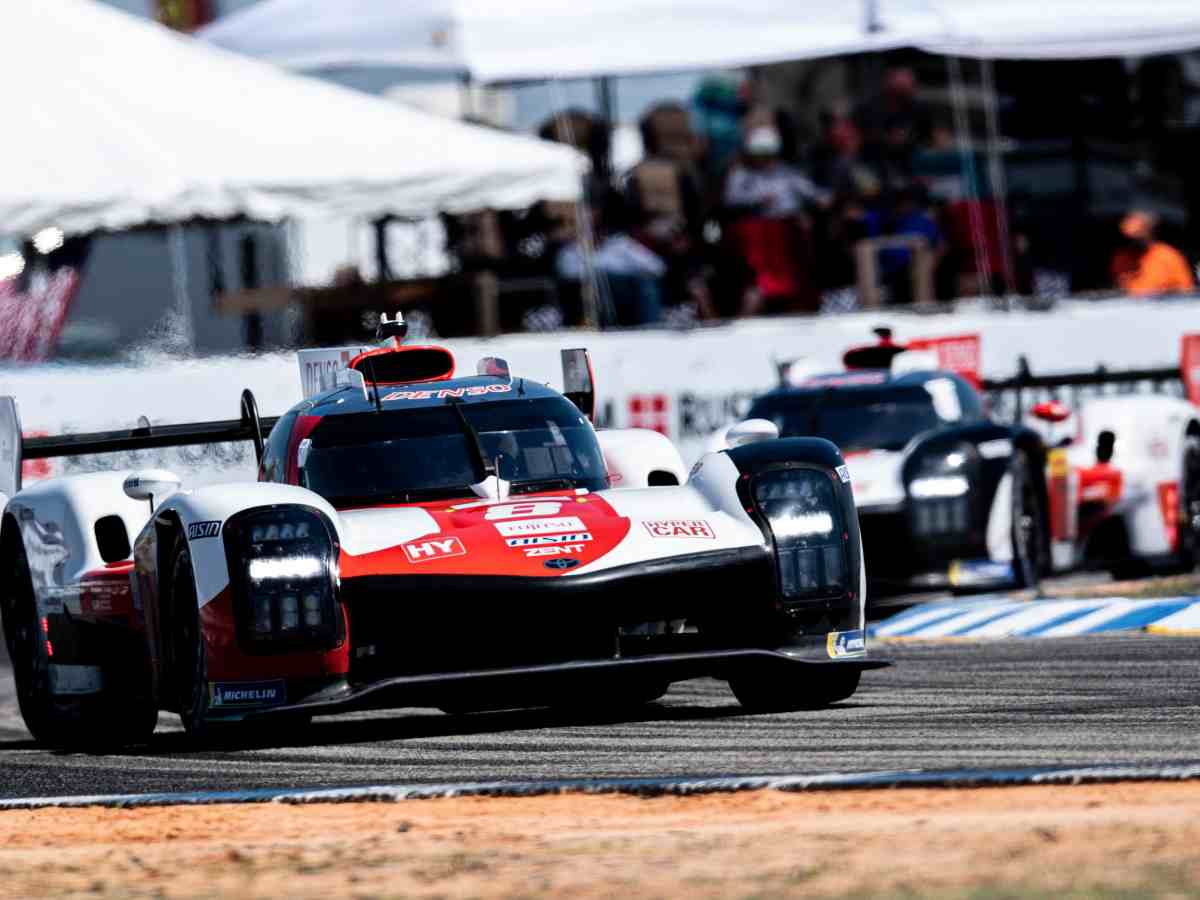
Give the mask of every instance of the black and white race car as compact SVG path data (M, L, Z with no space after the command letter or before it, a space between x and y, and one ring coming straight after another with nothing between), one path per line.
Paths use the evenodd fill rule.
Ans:
M1050 566L1047 521L1046 450L1040 436L1029 428L993 422L986 414L980 394L967 377L937 366L937 360L893 342L887 334L881 343L848 351L843 372L802 375L753 401L747 420L726 430L717 439L735 447L747 434L777 433L782 436L820 436L836 444L845 456L860 517L865 556L872 584L886 589L1034 585Z

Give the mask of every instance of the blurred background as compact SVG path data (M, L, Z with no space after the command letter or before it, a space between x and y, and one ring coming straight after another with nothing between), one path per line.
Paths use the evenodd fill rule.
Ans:
M291 0L22 0L5 13L6 149L0 153L0 312L9 323L0 356L6 362L119 358L148 349L201 356L363 340L378 309L404 309L417 334L451 338L574 328L701 328L738 317L832 315L890 308L946 312L965 302L1012 310L1046 308L1064 297L1190 296L1200 246L1200 15L1187 4L935 2L594 2L563 10L543 0L414 2Z

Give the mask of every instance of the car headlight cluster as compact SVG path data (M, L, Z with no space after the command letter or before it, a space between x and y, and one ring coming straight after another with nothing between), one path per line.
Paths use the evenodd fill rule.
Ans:
M225 530L239 636L244 644L267 651L334 646L339 638L340 622L336 600L337 574L337 550L331 529L317 511L294 507L281 507L249 511L229 521Z
M913 501L914 530L918 533L928 535L965 533L970 526L970 496L972 483L977 478L978 454L974 447L968 444L961 444L945 452L930 454L919 462L908 485L908 492Z
M752 487L755 506L768 524L774 538L780 589L786 603L845 594L849 580L845 532L835 483L828 472L814 468L790 468L767 471L756 477Z

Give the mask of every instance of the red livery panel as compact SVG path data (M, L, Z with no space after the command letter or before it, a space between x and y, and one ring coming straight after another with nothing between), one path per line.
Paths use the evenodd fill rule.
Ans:
M619 516L606 501L595 495L523 495L509 500L426 504L422 505L440 527L438 531L390 548L360 555L341 553L341 576L345 578L387 574L492 575L560 577L570 570L545 566L546 559L569 556L581 565L596 561L617 546L630 531L629 519Z

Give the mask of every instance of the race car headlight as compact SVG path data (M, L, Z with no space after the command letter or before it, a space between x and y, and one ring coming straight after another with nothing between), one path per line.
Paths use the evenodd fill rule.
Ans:
M945 450L929 454L918 460L911 474L907 492L914 502L912 511L914 531L920 535L945 536L965 533L970 525L970 497L972 484L977 478L979 455L974 445L962 443Z
M919 478L913 481L910 487L910 493L916 499L930 499L960 497L969 492L969 482L965 476L956 475Z
M296 649L316 649L335 646L340 637L341 620L336 601L338 551L332 528L318 511L295 507L277 507L250 511L233 518L225 525L226 550L229 561L239 638L244 645L265 652Z
M786 603L845 594L849 581L845 528L842 522L841 506L835 491L835 481L827 471L814 468L789 468L765 472L755 478L752 489L755 506L769 525L774 541L780 591Z

